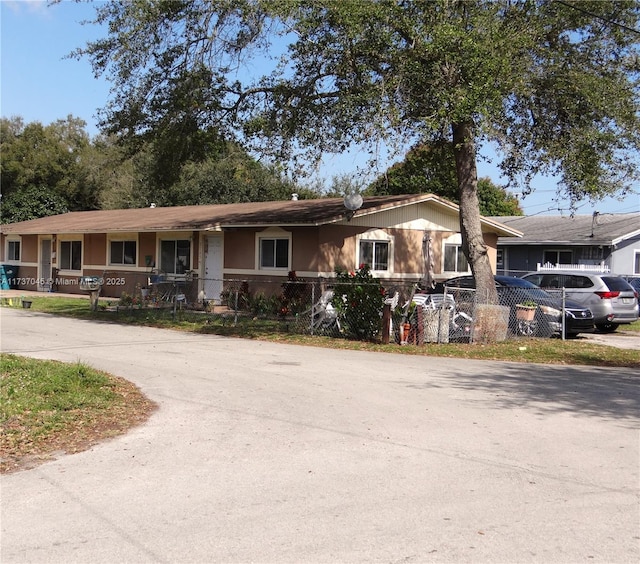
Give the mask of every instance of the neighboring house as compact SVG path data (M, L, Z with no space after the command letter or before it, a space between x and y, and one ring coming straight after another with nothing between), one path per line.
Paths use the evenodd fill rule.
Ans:
M107 276L113 283L104 285L101 294L118 298L123 291L131 292L140 281L154 271L178 278L186 273L198 280L198 294L201 299L218 300L223 287L223 280L249 280L255 289L261 282L286 280L290 271L309 280L333 279L336 269L354 270L362 263L370 264L373 275L388 283L418 281L424 274L422 243L425 230L431 234L436 278L442 279L469 271L461 249L458 206L433 194L369 197L356 212L347 211L341 198L268 202L75 212L0 226L2 262L18 268L17 287L28 290L79 292L78 279L82 276ZM483 217L481 225L494 269L498 237L519 237L519 231Z
M606 271L622 275L640 275L640 213L614 214L605 213L592 215L560 216L520 216L491 218L523 233L523 237L518 239L499 237L498 244L497 269L499 273L518 276L527 272L536 271L539 265L550 265L570 269L580 268Z

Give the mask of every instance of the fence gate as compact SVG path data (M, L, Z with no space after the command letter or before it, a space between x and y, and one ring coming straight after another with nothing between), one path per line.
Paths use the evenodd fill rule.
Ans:
M207 300L212 301L216 304L220 304L220 295L223 289L223 234L207 236L206 240L205 257L205 272L203 284L203 291Z

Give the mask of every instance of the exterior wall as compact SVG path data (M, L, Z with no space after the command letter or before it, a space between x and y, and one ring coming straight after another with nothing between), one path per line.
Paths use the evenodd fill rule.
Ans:
M483 238L484 242L487 247L487 252L488 256L491 266L492 272L496 273L497 248L498 240L498 236L494 233L484 233Z
M15 272L15 278L9 281L12 287L16 287L26 290L37 290L38 268L37 262L38 256L38 237L33 235L19 237L19 238L3 235L0 241L1 257L0 262L13 265L18 268ZM6 254L8 240L20 240L20 261L9 261Z
M156 255L157 251L156 246L156 233L141 232L143 233L139 233L138 242L139 249L138 252L138 267L151 268L156 266L158 262L158 258ZM149 257L149 264L147 264L147 257Z
M224 270L250 269L254 269L255 265L255 236L256 230L252 229L240 229L236 230L225 231L224 242Z
M616 272L612 265L613 258L610 247L593 245L584 246L568 245L561 245L549 243L542 245L527 244L523 245L503 245L499 247L503 254L503 266L498 270L498 274L504 274L518 276L537 270L537 265L544 263L544 251L571 251L573 264L588 264L601 263L607 266L614 272Z
M309 270L317 272L325 276L332 276L337 269L345 269L350 270L356 268L355 259L356 253L355 240L355 236L368 230L363 227L335 225L328 225L319 227L318 240L318 246L309 265Z
M83 265L104 265L106 269L108 262L107 257L107 235L103 233L99 234L85 234L83 242Z
M257 264L257 242L260 233L290 234L290 269L306 280L332 280L337 269L352 270L358 268L359 239L369 237L375 240L389 240L392 246L391 269L389 273L376 274L385 284L415 282L424 276L422 241L425 229L431 233L435 275L438 280L456 274L443 272L445 239L457 235L457 215L447 210L432 210L428 207L405 206L400 209L317 227L271 228L235 228L224 230L223 277L227 279L252 280L272 289L287 280L285 269L260 270ZM137 265L109 266L109 235L105 233L85 234L83 238L82 271L59 271L60 242L78 235L51 235L58 260L52 258L52 273L55 283L53 291L83 293L78 284L80 276L99 276L105 279L102 295L118 299L123 291L132 294L140 287L146 287L152 268L159 268L160 239L165 238L191 239L191 269L202 277L204 271L202 242L207 232L143 232L129 235L137 239ZM22 236L20 276L30 271L30 278L37 278L40 239L48 236ZM497 235L485 234L491 264L495 271ZM37 289L33 286L23 285L23 289Z
M38 258L38 235L26 235L21 237L21 263L32 263L37 266Z
M612 254L610 260L612 272L623 275L640 275L640 272L634 272L634 268L636 264L636 255L640 253L640 235L636 236L636 237L628 239L617 244L615 250Z

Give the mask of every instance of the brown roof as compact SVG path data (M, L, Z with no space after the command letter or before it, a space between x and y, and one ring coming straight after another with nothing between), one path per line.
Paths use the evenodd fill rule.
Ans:
M268 226L317 226L343 220L347 211L341 198L323 198L325 199L298 200L170 207L139 208L112 210L100 210L68 213L0 226L1 232L5 234L22 234L96 233L115 232L194 230L218 230L227 227ZM458 206L448 201L431 194L365 197L362 207L355 212L356 217L404 206L428 201L437 206L458 213ZM507 235L513 231L491 220L484 223L494 226L501 235Z

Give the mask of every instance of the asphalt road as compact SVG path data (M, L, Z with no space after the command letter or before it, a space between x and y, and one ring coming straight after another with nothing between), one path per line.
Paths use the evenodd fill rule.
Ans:
M639 450L640 376L631 370L471 361L301 347L60 318L23 310L1 309L2 350L42 358L85 362L131 380L161 406L148 422L127 434L75 455L67 455L32 470L2 476L1 563L223 562L294 563L545 562L637 562L640 558Z

